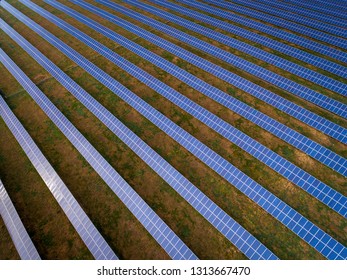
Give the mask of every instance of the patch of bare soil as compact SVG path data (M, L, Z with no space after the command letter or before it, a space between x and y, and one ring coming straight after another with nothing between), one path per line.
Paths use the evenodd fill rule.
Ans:
M19 260L20 258L19 254L18 254L16 249L9 234L4 222L0 215L0 260Z

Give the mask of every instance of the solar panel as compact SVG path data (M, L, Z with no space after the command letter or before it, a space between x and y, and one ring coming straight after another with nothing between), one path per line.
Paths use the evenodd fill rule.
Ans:
M347 259L347 249L341 244L282 201L250 178L206 146L200 142L141 99L86 59L70 48L60 45L59 49L75 62L98 80L125 101L136 110L157 126L221 176L244 193L265 210L276 218L296 234L304 232L306 234L301 238L329 259ZM8 9L10 5L6 3L7 10L24 23L38 33L48 41L53 43L51 35L50 37L45 36L46 31L37 24L12 7ZM314 232L317 236L313 236L309 232Z
M86 35L74 27L68 24L36 5L30 5L28 1L28 6L47 19L87 45L145 84L211 128L258 159L283 176L299 186L324 203L343 216L347 216L347 198L283 158L224 121L171 88L164 83L150 75L135 65L126 60L97 41ZM23 49L28 49L27 42L22 44ZM8 27L4 27L5 32L11 33ZM323 197L318 197L322 193L326 195ZM68 78L63 78L62 81L66 80ZM16 40L14 36L11 37Z
M110 259L108 260L118 259L117 257L93 224L59 176L47 160L19 121L7 106L4 100L1 100L1 114L3 119L21 146L31 162L41 177L64 212L94 257L101 260ZM10 67L11 74L16 71L16 67L12 61L10 61L7 55L0 49L0 59L6 67ZM8 63L3 61L8 59ZM21 75L19 72L15 75Z
M347 45L344 39L326 33L321 31L297 24L291 21L288 21L278 17L272 16L268 13L264 13L258 10L256 10L249 8L225 1L220 1L206 0L206 2L217 5L217 6L229 9L240 14L248 16L256 19L261 20L266 22L295 32L329 44L343 48L347 48Z
M344 52L328 46L322 44L291 33L285 31L281 29L275 28L251 19L237 15L221 9L210 6L194 0L178 0L178 2L182 3L209 13L232 21L260 31L273 36L287 41L310 50L340 61L343 62L347 62L347 57ZM220 7L226 8L223 3L218 1L212 3ZM208 0L206 0L206 2L211 2Z
M257 2L253 2L242 0L234 0L233 3L239 4L248 7L253 8L266 13L271 14L284 19L289 20L285 22L292 24L291 20L292 21L301 24L295 24L298 28L303 27L302 25L310 26L310 27L336 35L336 36L347 37L347 31L343 28L336 26L331 25L311 18L307 18L296 14L290 13L286 11Z
M322 15L322 14L315 12L311 10L302 9L302 8L298 9L297 7L290 5L287 3L269 0L258 0L256 1L261 2L266 4L270 6L277 7L286 11L292 12L293 13L298 14L324 22L342 27L347 27L347 24L339 19L335 17L330 17L325 14ZM323 1L326 2L325 0Z
M167 25L135 12L109 1L98 0L98 2L122 12L132 18L140 21L165 33L197 48L247 72L275 85L280 88L287 91L323 108L343 117L347 117L347 105L321 94L313 90L255 64L205 42ZM294 74L318 84L347 97L347 85L311 70L300 66L273 55L247 44L207 28L200 26L182 18L141 3L137 1L128 0L124 3L129 3L144 10L152 13L177 24L185 27L238 50L242 51ZM251 83L237 76L239 80L243 80L243 83ZM283 63L288 66L283 68ZM169 44L165 42L166 47Z
M291 46L261 35L255 33L248 30L227 22L206 15L182 6L176 5L171 2L164 1L150 0L152 2L163 7L168 8L181 14L181 15L185 15L200 21L219 28L220 29L245 38L256 43L258 43L295 58L325 70L341 77L347 78L347 72L344 66L335 63L299 49L295 48Z
M278 258L227 214L218 206L169 164L142 140L134 133L125 126L104 107L60 69L7 24L0 19L0 28L4 31L26 51L84 105L119 138L143 160L176 191L185 199L206 219L227 238L232 242L238 239L238 247L245 255L251 259L274 259ZM82 34L79 30L70 25L65 25L70 29ZM122 59L116 53L114 59ZM101 43L94 42L96 45Z
M97 151L72 124L36 86L14 62L1 50L0 60L11 73L42 109L53 122L58 127L81 154L120 199L168 254L172 259L198 259L195 255L179 238L129 185ZM107 256L100 255L95 256L105 259L115 259L116 257L112 251L108 250ZM91 235L84 237L87 243L96 233L96 229L92 229ZM57 197L62 198L62 192L56 187L52 189L57 191ZM84 220L89 218L86 215L79 225L84 227ZM104 248L108 245L104 243L100 248ZM80 217L75 217L77 221ZM63 200L57 202L63 203Z
M23 224L1 180L0 181L0 215L2 218L14 244L19 255L22 260L39 260L41 259ZM10 110L5 103L2 97L0 95L0 116L2 116L4 110Z
M313 141L258 111L218 89L210 85L159 56L153 53L105 27L91 23L91 20L69 8L56 2L49 3L60 9L95 29L100 33L144 58L202 93L241 115L289 143L305 152L314 158L327 165L336 171L347 175L347 166L341 163L346 162L345 159ZM111 14L83 2L75 2L79 5L94 12L108 20L123 26L122 21ZM344 143L347 143L347 134L345 129L329 121L326 125L325 131L329 130L339 140ZM201 58L183 50L186 59L190 61L195 58L199 66L202 65ZM320 116L314 115L305 123L312 124L317 124L320 120ZM125 22L133 30L139 30L139 27ZM256 94L259 89L257 88L248 89ZM210 65L209 72L214 71L214 66ZM301 111L296 111L296 118ZM149 37L155 37L151 32ZM306 115L310 115L310 112L305 112ZM319 127L322 131L322 122ZM302 116L301 120L308 116ZM179 50L176 45L174 49Z

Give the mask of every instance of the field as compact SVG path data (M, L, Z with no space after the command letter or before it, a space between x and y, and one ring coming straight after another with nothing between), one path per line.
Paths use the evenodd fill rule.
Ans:
M281 259L325 259L320 253L188 151L67 57L4 9L0 7L0 17L81 86L185 177L269 249ZM5 33L0 28L0 47L25 73L159 216L200 259L247 259L245 255L219 232L166 182L117 137ZM170 259L169 255L156 241L47 116L1 63L0 93L25 128L118 257L122 259ZM70 46L174 122L319 227L343 245L347 246L347 220L327 206L186 112L86 45L37 14L18 1L8 0L9 3ZM0 118L0 177L15 206L20 217L40 255L44 259L92 259L93 257L3 121ZM243 117L214 101L161 69L43 1L33 0L36 4L74 26L185 96L342 194L347 196L347 182L345 177ZM346 145L199 68L120 27L66 0L58 1L85 15L142 46L217 88L304 135L341 156L347 158ZM127 16L93 1L88 2L133 23L201 57L267 89L347 129L347 120L283 90L269 83ZM122 2L114 2L174 27L329 97L347 105L345 97L230 47ZM347 80L308 64L207 24L202 24L216 31L248 43L347 84ZM1 219L0 222L0 259L19 259L18 255ZM278 39L246 27L252 32ZM312 52L318 56L331 60L325 56ZM141 1L158 7L149 1ZM195 23L200 22L184 16Z

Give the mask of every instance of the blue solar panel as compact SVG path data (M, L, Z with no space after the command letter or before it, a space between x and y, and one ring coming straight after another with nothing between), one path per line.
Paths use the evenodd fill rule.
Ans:
M275 85L289 92L343 117L347 117L347 105L341 103L316 92L289 79L283 77L264 68L240 58L239 57L196 38L188 35L183 32L138 13L133 12L109 1L98 0L95 2L99 2L109 7L112 7L132 18L136 19L180 40L193 46L224 61ZM347 95L347 85L311 70L303 67L279 57L266 52L247 44L212 30L191 22L182 18L141 3L137 1L128 0L123 2L129 3L144 10L152 13L177 24L185 27L231 47L254 56L262 60L329 89L343 95ZM246 81L245 79L238 77L239 80ZM168 46L167 41L164 45Z
M303 26L295 23L291 21L287 21L278 17L272 16L268 13L264 13L256 10L225 1L219 1L207 0L205 1L224 8L227 8L235 12L257 19L261 20L266 22L298 33L329 44L343 48L347 48L347 45L344 39L326 33L321 31ZM346 35L345 30L343 35ZM254 8L255 5L251 7Z
M296 14L290 13L286 11L257 2L253 2L242 0L233 0L233 3L239 4L248 7L256 9L263 12L277 16L275 19L278 20L277 17L285 19L290 21L286 21L286 24L293 24L291 21L302 24L294 24L299 28L303 28L304 25L323 31L336 35L336 36L347 37L347 31L343 28L336 26L331 25L311 18L307 18Z
M287 11L307 17L318 20L322 22L327 23L338 26L343 28L347 28L347 23L335 17L330 17L326 15L328 14L321 14L317 12L311 11L313 10L308 10L294 6L290 5L287 3L270 0L257 0L257 2L261 2L266 4L272 7L276 7L281 9ZM323 1L326 3L326 0Z
M272 39L255 33L247 30L238 26L225 22L190 9L165 1L150 0L150 1L162 6L170 9L179 13L209 24L231 33L245 38L249 40L263 45L308 63L317 67L325 70L334 74L342 77L347 78L347 72L344 66L334 63L328 60L322 58L301 50L282 43Z
M314 51L323 55L333 58L342 62L347 62L347 57L343 51L340 51L332 47L329 47L325 45L305 38L288 32L259 22L248 18L237 15L221 9L210 6L194 0L178 0L178 2L185 4L189 6L197 8L203 11L207 12L246 26L284 40L305 48L309 50ZM221 7L228 8L222 2L217 1L212 3ZM210 2L209 0L205 1Z
M112 190L123 202L139 221L142 225L147 225L146 229L157 241L164 249L170 243L173 249L168 254L174 259L185 259L187 250L190 252L189 259L198 259L195 255L162 220L130 186L112 167L97 151L72 124L36 86L14 62L1 50L0 60L35 101L53 122L63 133ZM110 250L107 256L97 255L94 257L105 259L114 259L118 258ZM83 226L88 225L87 230L92 226L88 224L88 218L86 215L83 219L79 220ZM58 186L54 186L54 190L61 196ZM85 242L91 242L91 236L86 236ZM70 221L74 224L80 218L76 217ZM81 213L81 209L77 209L75 213ZM100 236L95 240L99 241ZM93 233L97 233L96 228ZM99 248L92 247L96 250ZM70 198L67 202L72 200Z
M296 7L296 9L302 9L302 7L307 8L305 9L316 11L320 13L323 13L326 17L330 17L334 18L338 17L345 20L346 21L347 20L347 16L345 12L343 11L331 9L332 8L322 6L315 3L311 3L308 1L303 2L303 1L292 0L288 1L289 0L283 0L289 4L297 6Z
M194 76L155 54L101 25L91 23L90 19L56 2L49 3L76 18L82 22L92 27L102 34L120 44L171 74L207 96L243 116L308 154L318 160L344 175L347 174L347 164L341 164L347 160L338 155L280 123L272 119L249 106L230 96ZM121 20L106 12L91 5L81 2L75 2L78 4L109 20L122 26L129 26L136 33L140 28L125 21ZM329 130L330 134L334 134L338 140L347 144L347 134L345 129L329 121L325 126L325 131ZM313 125L319 123L319 127L322 131L322 118L314 114L311 116L309 111L305 110L305 113L301 112L300 121L307 117L306 123ZM195 61L199 67L202 63L201 58L182 49L182 54L188 61ZM259 88L255 84L251 90L255 94L259 94ZM210 64L208 70L213 71L216 66ZM180 50L176 45L173 51ZM154 37L152 33L145 38ZM160 46L165 47L166 42ZM271 103L277 102L275 98Z
M22 260L39 260L41 259L23 224L3 184L0 179L0 215L2 218L13 242L19 255ZM10 110L5 102L0 95L0 116L4 118L5 111Z
M272 215L276 212L269 212L268 205L275 205L274 202L276 202L276 208L287 216L290 221L298 218L305 218L258 184L250 178L243 174L244 180L239 180L237 176L242 172L236 168L213 151L193 137L130 91L127 89L76 52L65 45L60 45L59 49L64 52L67 56L105 85L135 109L184 147L196 156L203 162L214 170L242 191L249 188L250 192L255 192L267 203L262 203L262 207ZM5 8L27 25L44 37L50 42L54 44L52 35L48 37L46 31L41 27L12 7L7 3ZM330 255L333 251L337 258L343 259L347 258L347 249L343 247L340 251L336 251L337 246L333 246L326 255ZM307 220L317 232L321 232L325 236L327 234ZM305 241L311 244L311 239L304 238ZM319 239L316 248L323 242ZM253 200L257 203L261 200L257 198ZM288 227L289 225L286 221L285 225ZM335 240L336 245L340 243ZM326 247L325 243L322 247ZM284 223L284 220L279 220Z

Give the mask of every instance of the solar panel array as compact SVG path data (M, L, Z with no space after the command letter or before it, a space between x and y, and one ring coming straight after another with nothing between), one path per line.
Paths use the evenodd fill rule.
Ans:
M138 1L124 1L137 7L175 23L200 34L238 50L253 56L277 67L329 89L343 95L347 95L347 85L343 83L292 62L262 50L258 48L220 33L213 30L194 23L181 17L176 16L170 13L161 10L149 5L144 4ZM324 101L323 100L327 97L312 91L308 91L314 95L309 94L305 94L305 87L300 87L300 90L296 85L294 91L289 89L289 91L300 96L305 99L310 100L315 94L316 96L312 103L318 103L320 99L321 101L317 106L323 105ZM286 90L290 79L280 79L280 81L276 80L272 83L280 87L284 84ZM253 70L258 69L263 76L268 76L269 70L262 73L265 69L261 67L257 67L253 64L249 64ZM232 56L228 51L228 61L233 60L235 56ZM247 70L247 66L241 69ZM243 63L246 60L239 60ZM343 114L347 114L345 109ZM226 53L224 50L221 55ZM106 1L97 1L101 3ZM279 75L275 75L275 77L280 77ZM237 62L233 64L237 66ZM272 82L273 78L269 81Z
M258 2L253 2L241 0L233 0L233 3L239 4L248 7L257 9L257 10L265 12L291 21L296 22L301 24L336 35L336 36L347 37L347 31L343 28L337 26L329 25L323 22L317 20L311 19L305 17L299 16L296 14L289 13L286 11L265 5ZM297 27L303 27L300 25L296 24Z
M210 13L246 26L292 43L305 48L309 50L314 51L323 55L333 58L342 62L347 62L347 57L344 52L336 49L311 40L305 38L265 24L259 22L248 18L237 15L221 9L210 6L194 0L177 0L179 2L206 12ZM221 7L226 8L223 3L217 1L212 3ZM205 1L209 2L208 0Z
M101 260L110 259L108 260L118 259L117 257L88 217L69 190L39 149L19 121L7 106L5 108L4 101L2 102L3 110L3 117L7 125L19 143L33 165L68 218L94 257ZM4 52L0 49L0 60L3 64L13 75L17 77L24 74L18 70L16 66ZM25 77L21 82L25 82Z
M41 259L23 224L1 180L0 181L0 214L10 235L12 240L21 259L26 260L39 260ZM0 116L4 118L3 116L5 111L10 110L5 102L0 95Z
M331 45L346 49L347 47L346 41L342 38L332 35L326 33L321 31L304 26L294 23L295 22L284 20L286 19L276 17L266 13L242 6L237 5L228 1L222 0L217 2L213 0L205 0L205 2L224 8L226 8L235 12L260 20L264 21L295 32L304 35Z
M197 140L163 115L109 76L76 52L71 50L67 51L66 46L59 45L59 49L80 66L109 88L120 97L154 124L175 140L212 169L267 211L327 258L331 259L347 258L347 248L312 223L296 211L275 196L203 144ZM43 35L45 32L43 28L33 22L14 8L13 14L24 23L53 44L52 40Z
M295 48L291 46L261 35L238 26L209 16L179 5L176 5L171 2L164 1L150 0L152 2L163 7L168 8L179 13L190 17L219 28L230 33L243 37L249 40L263 45L264 46L271 48L282 53L303 61L341 77L347 78L347 73L344 66L338 64L325 59L314 55L308 52Z
M322 4L325 5L334 6L335 9L340 8L345 9L343 10L347 10L347 7L343 4L346 4L347 3L346 0L329 0L328 2L323 0L315 0L315 1L320 3L322 6Z
M302 188L342 215L347 217L347 198L329 187L312 176L259 143L248 136L214 115L202 107L198 105L141 69L123 58L100 43L79 31L79 30L68 24L36 5L31 5L29 1L27 5L39 14L47 19L87 45L136 78L150 87L175 104L219 133L224 137L240 147L267 165L274 170ZM102 29L104 27L98 26Z
M336 154L299 133L291 129L240 101L223 92L184 70L174 64L170 63L166 60L105 27L92 24L90 19L56 2L51 2L50 4L60 9L95 29L100 33L144 58L202 93L260 126L287 142L300 149L309 155L330 167L341 174L347 174L346 159ZM325 120L326 124L323 130L320 123L321 130L330 131L339 140L344 143L347 143L347 134L345 129L329 121ZM120 20L112 15L91 5L80 2L75 3L117 24ZM201 58L182 49L185 60L191 62L195 61L200 67L201 63ZM320 117L315 115L305 123L312 124L317 123ZM125 22L134 33L140 29L135 25L131 27L129 23ZM151 40L154 36L152 33L150 37L146 36L146 39ZM213 72L215 67L211 66L208 72ZM176 45L174 52L180 50ZM310 112L306 110L306 114L310 116ZM252 92L257 92L254 88ZM299 119L304 119L304 116Z
M228 239L240 249L245 255L251 259L276 259L277 257L234 220L168 163L134 133L124 125L104 107L61 70L14 30L0 19L0 27L4 31L38 62L87 108L144 161L175 190L194 207L197 211L223 234ZM70 25L66 24L68 28L82 34L79 30ZM115 53L114 59L124 60ZM100 44L94 40L96 44Z
M260 20L264 21L269 23L295 32L312 38L317 40L343 48L347 48L347 45L344 39L326 33L321 31L303 26L290 21L284 20L286 19L276 17L253 9L238 5L225 1L218 1L218 2L211 0L206 0L206 2L217 5L217 6L229 9L235 12Z
M347 248L331 236L263 187L151 106L77 52L3 0L0 4L9 12L37 33L110 90L188 151L257 204L328 259L347 259ZM279 259L274 254L190 182L68 76L4 21L0 19L0 27L101 121L206 219L250 259ZM90 37L31 2L26 0L19 0L23 3L88 46L173 103L292 182L346 218L347 214L347 198L338 192L267 148L162 82ZM95 149L13 62L4 52L0 53L0 60L102 178L168 254L172 259L198 259L195 255L168 227L119 175ZM212 99L246 118L296 147L345 176L347 175L347 160L319 144L199 79L166 60L92 20L55 1L45 1L155 65ZM245 80L157 36L83 1L69 1L75 3L145 39L208 72L228 82L263 98L263 92L257 93L260 87ZM120 12L204 51L265 80L267 73L262 72L251 64L193 37L117 5ZM268 91L267 100L270 105L276 104L277 108L289 111L299 120L313 121L310 125L347 144L347 129L324 119L297 105ZM249 51L246 44L192 23L171 14L152 8L149 11L194 31L237 49L242 49L264 61L269 61L276 57L253 47ZM298 50L297 55L307 60L314 59L316 64L347 76L343 66ZM262 40L280 49L285 45L268 38L256 34L256 40ZM337 110L342 117L346 117L346 105L337 102L332 111ZM145 10L151 7L132 0L125 1ZM211 21L211 17L183 8L184 12L195 14ZM252 33L237 27L240 33L253 38ZM152 0L155 4L174 5L166 1ZM333 79L322 81L329 87L333 86ZM344 84L340 83L340 94L345 95ZM279 77L274 76L271 81L280 85ZM294 63L287 61L295 70L300 72ZM110 1L95 0L109 6ZM310 76L319 78L312 70ZM224 22L228 29L233 26ZM281 61L277 60L276 64L281 65Z
M342 0L343 1L332 1L330 0L329 2L320 0L316 0L315 3L323 6L335 9L339 9L339 10L343 11L343 10L347 12L346 4L347 4L346 2Z
M320 13L324 13L326 16L333 17L337 17L347 20L347 16L344 12L337 10L333 10L326 7L322 7L314 3L298 1L299 0L293 0L287 1L289 0L284 0L284 2L286 2L289 4L297 5L312 10L316 11Z
M192 46L216 57L253 75L273 84L280 88L287 91L323 108L343 117L347 117L347 105L344 104L314 91L287 78L281 76L275 73L221 49L187 34L179 30L145 16L139 13L134 12L121 6L108 1L98 0L96 2L102 3L107 6L112 8L159 30ZM339 88L335 88L336 92L347 95L347 85L341 82L335 81ZM241 80L245 84L253 84L242 78L229 72L228 76L236 76L236 80ZM163 40L164 46L175 46L167 41ZM123 2L135 4L139 2L131 1L125 1ZM323 75L323 81L325 82L330 79ZM188 23L188 27L193 25Z
M347 26L341 20L335 17L330 17L325 13L326 14L321 14L313 11L301 8L299 10L296 6L288 5L287 3L269 0L257 0L257 2L261 2L267 4L267 5L277 7L282 9L286 11L293 12L291 13L302 15L311 18L313 18L322 22L328 23L342 27L343 27Z
M5 53L1 52L1 61L5 66L48 116L53 122L64 134L87 161L141 223L153 237L163 248L172 259L198 259L195 255L181 240L128 184L82 135L54 105L14 63ZM111 251L105 258L110 259L115 258ZM85 225L85 217L81 222ZM59 192L60 196L63 194Z

